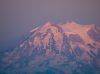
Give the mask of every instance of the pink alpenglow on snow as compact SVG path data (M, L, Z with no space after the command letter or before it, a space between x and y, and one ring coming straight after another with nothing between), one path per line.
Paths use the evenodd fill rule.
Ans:
M99 27L95 25L81 25L74 22L62 24L57 25L50 22L48 22L42 26L36 28L30 31L30 34L28 38L24 40L21 44L11 51L9 52L5 52L0 60L0 73L3 74L17 74L15 73L22 74L61 74L100 74L100 27Z

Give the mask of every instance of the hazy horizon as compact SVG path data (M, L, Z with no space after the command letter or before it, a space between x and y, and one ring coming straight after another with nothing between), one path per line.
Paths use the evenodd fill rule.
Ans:
M98 0L40 0L42 1L38 0L1 0L0 3L0 21L0 37L1 35L0 42L0 51L6 50L14 48L19 41L20 40L31 30L36 27L42 25L46 23L44 22L51 21L53 23L57 24L58 23L63 23L73 21L80 24L90 24L100 25L100 1Z

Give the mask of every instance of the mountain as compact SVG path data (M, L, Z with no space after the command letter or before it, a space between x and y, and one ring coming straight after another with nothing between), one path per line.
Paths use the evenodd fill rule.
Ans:
M31 30L29 36L11 51L9 52L5 52L2 56L0 60L0 74L100 74L100 27L99 27L95 25L81 25L74 22L69 23L61 24L56 25L51 23L52 22L48 22L42 26L38 27L35 29Z

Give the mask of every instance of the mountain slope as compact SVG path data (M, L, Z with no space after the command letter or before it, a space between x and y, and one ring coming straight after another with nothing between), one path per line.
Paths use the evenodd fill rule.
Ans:
M5 53L2 59L1 57L0 63L0 72L2 73L9 74L14 74L18 73L25 74L23 73L30 74L99 74L100 72L100 57L99 59L100 53L100 28L94 25L81 25L74 22L60 25L55 25L49 22L46 23L46 24L30 31L30 36L25 40L11 52L5 52Z

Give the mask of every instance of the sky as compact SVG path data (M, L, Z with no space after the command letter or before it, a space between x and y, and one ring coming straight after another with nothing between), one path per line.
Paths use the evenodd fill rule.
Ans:
M91 24L100 25L100 0L0 0L0 52L4 52L2 51L13 49L19 42L24 36L28 34L28 32L36 27L44 24L45 22L50 21L56 24L61 23L72 21L73 21L80 24Z

